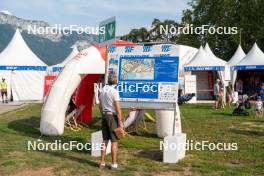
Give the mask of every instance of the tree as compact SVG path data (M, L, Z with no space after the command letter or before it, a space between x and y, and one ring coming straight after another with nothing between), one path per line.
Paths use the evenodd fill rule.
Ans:
M264 1L260 0L247 0L249 1L241 0L193 0L190 4L191 8L183 12L183 15L181 24L189 23L190 24L194 24L195 26L208 25L216 27L223 26L229 27L236 26L239 32L235 35L208 34L202 35L179 35L177 42L180 43L185 44L196 47L199 45L205 44L207 41L211 47L216 55L226 60L230 59L234 53L240 41L240 31L241 33L241 44L243 48L247 51L252 47L253 43L257 41L260 48L264 49Z

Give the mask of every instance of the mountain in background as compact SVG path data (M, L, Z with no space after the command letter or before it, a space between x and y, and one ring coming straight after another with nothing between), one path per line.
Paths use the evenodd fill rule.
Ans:
M91 34L78 34L75 32L71 32L73 33L68 35L58 34L31 34L27 33L29 25L39 27L48 27L50 26L47 22L34 20L26 20L0 11L0 51L1 53L8 44L12 38L17 28L19 29L21 33L23 38L31 50L44 62L49 65L53 65L62 62L72 50L71 46L76 45L79 50L86 48L92 44L96 43L98 40L98 36Z

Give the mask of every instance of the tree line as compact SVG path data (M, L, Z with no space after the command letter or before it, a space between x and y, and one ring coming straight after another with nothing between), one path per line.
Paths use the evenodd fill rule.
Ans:
M264 51L264 0L193 0L188 3L190 8L183 11L181 22L177 22L169 19L162 21L158 19L154 19L151 25L151 29L147 30L146 28L132 29L128 34L121 37L121 39L138 43L139 42L171 42L184 45L192 46L198 48L208 42L214 53L219 57L225 60L229 60L232 57L239 43L247 53L256 41L260 48ZM190 34L182 34L173 35L170 33L161 33L160 28L161 26L182 27L188 24L192 24L195 27L199 27L203 25L207 25L215 28L220 27L237 27L237 34L210 34L208 31L203 34L198 34L194 33Z

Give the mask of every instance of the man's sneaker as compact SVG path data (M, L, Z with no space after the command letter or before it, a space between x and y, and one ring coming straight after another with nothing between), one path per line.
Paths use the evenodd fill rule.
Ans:
M99 164L99 169L103 169L107 166L105 164Z
M118 164L111 164L111 168L110 169L114 171L119 170Z

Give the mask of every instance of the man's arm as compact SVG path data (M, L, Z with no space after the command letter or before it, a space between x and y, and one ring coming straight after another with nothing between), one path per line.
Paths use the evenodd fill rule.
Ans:
M123 128L122 113L120 105L120 102L119 101L115 101L114 104L116 111L117 114L119 127L122 127Z

